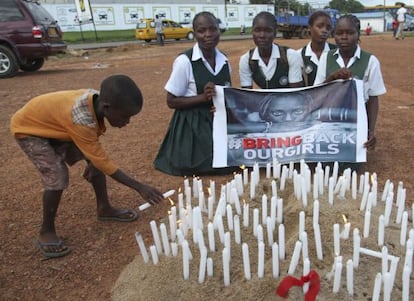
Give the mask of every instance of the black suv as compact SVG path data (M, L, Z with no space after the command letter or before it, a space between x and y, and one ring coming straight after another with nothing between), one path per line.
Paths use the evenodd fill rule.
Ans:
M0 0L0 78L13 77L20 69L24 71L35 71L40 69L43 65L45 60L49 56L64 52L66 49L66 45L63 41L62 36L62 32L56 21L37 0Z

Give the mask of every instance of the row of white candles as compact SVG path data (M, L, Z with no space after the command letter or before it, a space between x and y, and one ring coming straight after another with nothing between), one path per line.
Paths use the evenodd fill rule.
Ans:
M150 223L155 245L149 247L154 264L158 263L158 255L164 251L165 255L170 256L170 244L173 256L177 256L179 243L182 247L184 280L189 278L189 262L192 256L186 236L189 228L193 230L193 240L200 248L200 263L199 282L203 282L206 269L209 276L213 273L213 258L207 258L207 248L204 243L203 232L202 212L208 212L208 239L210 252L215 252L214 230L218 231L220 241L224 246L222 253L223 261L224 284L229 286L230 260L231 256L230 241L230 231L234 231L235 242L242 245L243 262L246 279L250 279L249 247L246 242L241 243L239 215L243 214L243 227L249 227L249 204L244 203L242 214L239 198L244 192L244 186L249 183L248 170L244 168L243 175L236 174L233 181L223 186L214 216L215 190L215 183L210 181L210 193L206 209L202 184L202 180L193 177L193 197L199 199L198 206L192 209L191 204L192 196L188 178L183 181L187 204L184 208L183 193L178 193L178 203L180 223L177 230L177 209L173 205L169 219L171 244L164 224L160 225L162 244L154 220ZM258 239L258 277L264 277L264 251L265 245L262 225L266 227L268 244L272 249L272 269L274 278L279 276L279 260L285 260L285 249L283 215L283 200L277 197L276 181L272 180L271 216L267 215L267 195L262 195L262 224L259 223L259 208L253 208L253 233ZM357 174L348 170L341 176L337 177L338 165L334 164L333 175L329 178L329 165L323 171L319 163L314 174L314 187L313 226L317 256L319 260L323 259L319 220L319 195L323 195L324 186L329 186L329 203L333 205L333 194L343 198L346 191L352 190L352 198L356 199ZM349 293L353 295L353 271L359 264L359 253L383 258L382 281L387 277L395 277L396 268L395 257L386 253L369 250L360 246L359 229L354 229L354 247L353 258L347 261L347 288ZM287 178L293 179L295 195L298 200L302 200L303 206L307 207L307 194L310 190L310 174L308 166L301 161L301 174L296 173L291 163L288 168L277 163L273 165L273 178L280 177L280 190L284 190ZM371 189L369 183L369 173L360 176L359 192L362 196L360 209L366 211L364 222L364 238L369 237L370 211L377 201L377 187L375 174ZM310 266L307 249L307 234L304 228L304 213L302 210L299 214L299 240L296 242L287 274L294 274L301 252L303 259L303 273L309 272ZM333 291L338 293L342 266L342 257L340 253L340 238L348 239L351 225L347 221L341 233L338 224L333 226L335 259L334 266L334 278ZM389 222L393 201L393 184L387 179L381 200L386 202L384 215L379 218L378 245L384 247L384 231ZM396 223L401 222L401 246L406 244L408 213L399 209L405 207L405 190L400 182L397 193L397 214ZM414 236L414 229L411 229L407 240L406 257L404 265L403 293L409 290L407 281L412 271L412 259ZM255 164L250 177L250 187L254 187L260 182L260 168ZM136 238L145 262L150 261L145 246L139 233ZM384 296L392 291L393 281L384 282ZM273 233L277 223L279 242L273 242ZM389 259L395 267L389 271L384 268ZM270 168L266 165L266 178L272 178ZM224 231L223 217L226 215L228 232ZM255 198L255 189L250 188L250 197ZM377 294L378 287L376 283L373 296ZM236 213L233 217L233 205Z

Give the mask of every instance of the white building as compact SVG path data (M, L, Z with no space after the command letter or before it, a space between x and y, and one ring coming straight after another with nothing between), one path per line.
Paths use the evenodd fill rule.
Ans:
M224 3L224 0L193 0L189 1L179 0L158 0L154 1L134 0L125 0L114 2L114 0L90 0L91 11L96 29L100 31L109 30L135 29L136 24L140 19L153 17L157 14L167 19L171 19L178 22L186 22L191 21L196 13L203 11L209 11L222 20L226 24L228 28L240 28L241 25L250 26L255 15L262 11L268 11L274 14L274 5L259 5ZM42 0L44 6L58 21L64 31L79 31L80 29L75 1L79 0ZM93 23L82 22L82 30L93 30Z

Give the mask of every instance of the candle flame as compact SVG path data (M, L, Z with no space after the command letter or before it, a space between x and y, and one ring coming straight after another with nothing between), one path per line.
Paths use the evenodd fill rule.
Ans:
M181 193L181 187L178 188L178 193Z
M243 201L243 205L246 205L246 202L244 198Z
M170 203L171 206L174 206L175 204L169 196L168 199Z
M240 166L240 169L244 170L246 167L244 164Z
M182 223L181 219L178 219L177 222L178 225Z
M370 177L371 183L372 185L374 182L375 178L372 174Z
M347 220L346 215L342 214L342 218L344 222L345 225L347 222Z
M211 189L209 188L207 188L209 194L211 197Z

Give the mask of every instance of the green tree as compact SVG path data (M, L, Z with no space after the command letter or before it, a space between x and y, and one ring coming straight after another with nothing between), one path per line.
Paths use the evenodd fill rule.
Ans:
M333 0L329 2L329 6L330 8L339 10L342 13L354 13L363 12L364 10L364 5L363 5L359 2L355 0Z

